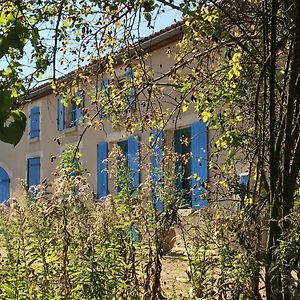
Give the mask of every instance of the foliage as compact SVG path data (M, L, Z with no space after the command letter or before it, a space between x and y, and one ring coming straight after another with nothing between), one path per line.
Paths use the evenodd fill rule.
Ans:
M193 244L193 249L192 264L194 289L197 296L202 299L254 299L255 295L255 290L253 290L260 268L260 263L256 259L255 254L254 243L242 239L248 239L250 234L254 237L254 231L242 227L245 223L245 217L239 212L233 213L222 207L215 207L214 211L208 211L200 217L200 225L194 229L195 233Z
M176 220L170 217L177 213L173 207L168 208L164 214L155 210L150 192L152 183L150 179L145 182L137 194L130 185L130 178L126 160L118 148L111 152L111 158L117 158L121 161L111 171L122 189L114 196L109 195L104 203L94 199L84 178L80 160L74 166L74 148L70 147L62 154L61 165L67 166L67 173L65 168L58 168L57 177L52 184L44 183L40 186L34 200L26 191L17 199L11 199L9 207L2 205L0 209L0 225L1 261L0 274L1 298L6 299L164 299L160 283L162 248L164 237ZM173 187L166 184L164 190L165 195Z
M299 260L298 251L298 225L294 218L298 214L300 153L299 100L300 3L294 0L184 1L177 5L174 1L90 1L88 6L85 1L51 1L47 0L27 3L7 1L2 5L0 57L9 57L9 64L1 74L1 85L0 134L0 139L16 144L24 129L25 119L16 105L24 88L24 82L20 80L19 61L23 55L26 41L33 40L33 58L36 62L37 77L44 72L49 62L53 62L52 86L55 94L63 93L65 102L70 101L73 93L83 84L91 88L90 98L96 107L87 118L86 127L103 125L103 114L108 116L115 127L122 126L129 132L157 128L165 128L171 120L175 125L184 112L195 111L208 124L213 134L210 147L210 168L214 178L213 185L208 186L210 203L232 200L232 193L238 188L236 179L241 168L247 166L250 180L246 189L246 201L239 213L233 212L233 218L238 226L233 226L228 217L222 214L221 223L213 223L218 239L199 239L194 250L195 292L213 298L231 291L230 297L258 299L265 293L268 300L284 300L298 297L297 279ZM153 71L150 54L143 55L139 50L139 44L131 31L142 13L151 26L152 14L162 5L179 10L183 15L185 32L176 49L167 53L174 61L170 69L158 74ZM114 223L109 227L116 243L117 258L120 245L133 254L137 245L123 242L130 241L130 228L137 224L142 234L143 227L131 208L139 203L142 193L136 195L130 186L129 176L118 181L124 188L114 200L112 205L123 205L118 213L126 217L118 234L114 230ZM158 216L175 217L178 201L174 189L162 187L159 192L159 197L165 197L166 213ZM71 67L70 60L84 67L67 82L56 81L57 62L67 69ZM143 247L154 254L150 265L154 264L157 276L146 272L154 280L149 293L160 294L160 288L156 280L160 275L159 250ZM115 74L116 64L135 70L133 78L125 79ZM45 27L54 31L54 43L47 46L40 33ZM99 82L106 76L113 79L108 86L109 93L98 90ZM134 107L128 107L128 94L134 88L137 99ZM203 287L203 274L208 275L209 286ZM128 286L136 276L131 268ZM79 196L71 189L68 193L72 199ZM221 277L217 278L213 275L216 269L221 271ZM116 54L122 48L124 54L120 59ZM129 173L124 162L121 173ZM174 183L174 174L165 178ZM175 109L162 110L167 104ZM153 220L152 215L145 214L149 220ZM262 281L265 290L259 289ZM167 218L166 229L171 224ZM223 221L228 228L222 228ZM155 247L160 245L159 237ZM116 281L116 294L119 286ZM124 293L130 293L126 288Z

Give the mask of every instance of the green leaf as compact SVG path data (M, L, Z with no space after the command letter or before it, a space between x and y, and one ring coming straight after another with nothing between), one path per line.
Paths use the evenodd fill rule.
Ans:
M17 22L16 27L12 28L8 33L8 34L0 39L0 58L1 58L8 53L9 48L20 49L18 50L23 51L24 43L25 42L20 39L20 36L25 34L28 32L20 22Z
M9 13L6 17L7 22L13 22L15 19L14 15L11 13Z
M155 2L152 0L148 0L150 1L146 1L143 3L143 7L146 13L152 12L155 8ZM147 18L146 19L147 21Z
M144 13L144 17L147 22L148 20L147 27L148 27L152 26L151 25L152 16L151 13L145 11Z
M0 140L6 143L12 144L15 146L17 145L22 137L23 134L26 127L26 117L24 113L20 110L16 110L12 110L5 122L0 124Z
M11 91L7 90L0 90L0 123L3 124L6 119L7 116L11 109L14 99L11 94Z
M14 294L12 289L9 284L5 283L6 284L2 284L2 287L1 285L2 290L6 292L6 297L9 297L5 299L14 299Z
M32 38L32 42L35 48L36 47L38 46L38 43L40 38L39 31L37 27L36 27L32 29L31 34Z

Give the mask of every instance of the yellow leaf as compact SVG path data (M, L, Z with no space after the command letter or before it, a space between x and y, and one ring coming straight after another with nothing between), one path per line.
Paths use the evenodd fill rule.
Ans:
M186 112L188 110L188 106L187 105L183 105L182 108L182 112Z

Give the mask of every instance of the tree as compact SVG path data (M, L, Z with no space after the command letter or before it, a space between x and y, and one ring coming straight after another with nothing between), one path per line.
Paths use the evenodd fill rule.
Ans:
M299 121L299 93L298 89L299 67L299 21L300 5L295 1L234 1L209 1L210 7L205 7L194 1L195 8L186 12L187 37L181 44L192 53L192 62L197 65L188 76L177 75L178 81L185 87L192 87L187 91L193 93L197 110L209 124L220 131L217 147L226 152L229 159L226 162L228 168L222 168L225 174L225 182L228 186L232 185L232 170L240 156L246 157L250 165L251 180L248 186L248 201L255 203L250 207L244 209L249 218L247 222L248 226L255 226L261 220L265 220L268 233L267 246L262 243L263 227L251 233L253 239L257 239L257 244L251 250L265 249L257 252L257 258L265 268L265 282L267 299L291 299L299 296L295 281L292 275L292 271L298 272L295 254L290 244L286 245L294 228L291 219L299 200L299 160L300 156ZM255 296L260 298L257 281ZM206 61L210 61L208 67L202 68ZM188 68L190 61L186 60L185 68Z

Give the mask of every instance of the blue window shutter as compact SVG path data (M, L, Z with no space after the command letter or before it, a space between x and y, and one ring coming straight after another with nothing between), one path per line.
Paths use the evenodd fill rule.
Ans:
M30 158L28 159L27 174L27 183L29 187L31 186L40 184L40 157L36 157L34 158Z
M108 183L107 164L108 150L108 146L107 142L102 142L97 145L97 191L98 199L102 199L106 197L108 193Z
M161 171L160 169L163 156L162 148L163 144L163 135L161 130L157 130L152 132L152 139L151 141L152 145L151 145L154 152L154 156L153 154L150 159L152 168L152 180L155 186L159 186L162 187L162 176ZM157 196L159 195L154 195L154 203L155 207L158 211L163 209L163 203L159 197Z
M38 107L33 107L30 112L30 138L32 139L38 137L39 137L40 125L40 108Z
M78 125L83 122L83 110L82 110L84 106L84 93L85 92L82 91L78 92L76 96L80 97L81 99L81 100L80 104L76 107L76 125Z
M128 165L132 173L133 177L133 185L136 190L139 186L140 181L139 174L139 138L140 137L131 135L128 139Z
M193 189L192 202L192 208L199 208L207 206L208 202L204 199L201 199L201 195L206 192L206 190L203 184L208 178L207 150L207 138L208 140L207 131L207 126L203 121L199 121L192 124L191 137L191 145L192 159L191 163L192 175L192 185Z
M65 108L63 104L61 102L61 97L59 97L58 100L58 113L57 120L58 130L61 131L63 130L65 126L64 127L65 119Z
M8 175L4 169L0 167L0 203L3 203L9 199L10 191L10 179Z

